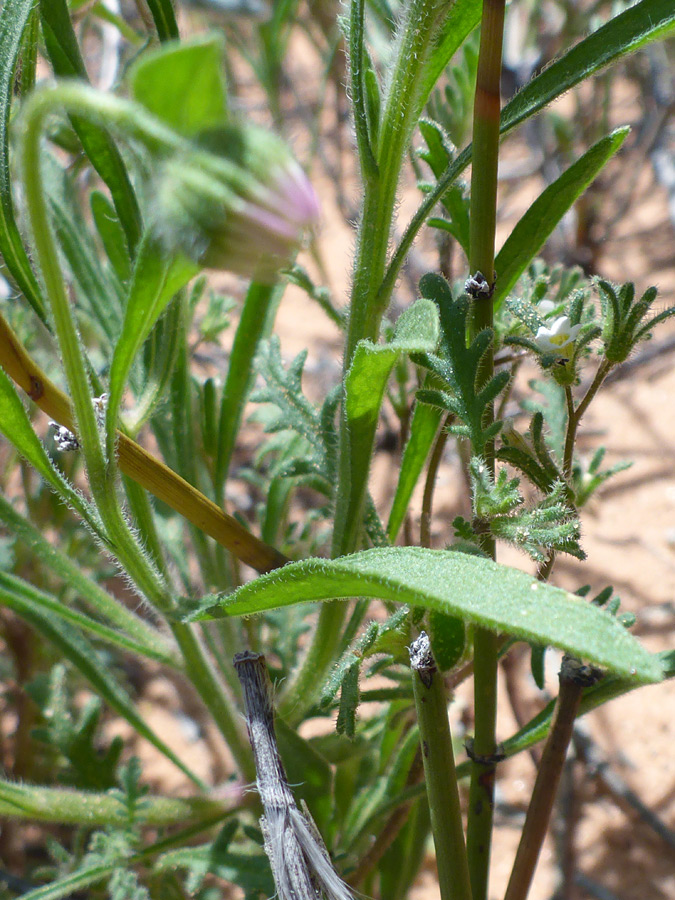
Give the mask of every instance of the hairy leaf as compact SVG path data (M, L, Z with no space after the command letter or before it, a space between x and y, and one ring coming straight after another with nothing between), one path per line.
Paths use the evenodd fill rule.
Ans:
M540 582L523 572L468 554L408 547L404 548L375 548L334 560L312 559L292 564L255 580L224 597L208 596L188 618L248 615L301 602L339 598L370 597L400 602L457 615L482 627L537 643L551 644L619 673L647 682L660 680L661 666L613 617L564 590Z

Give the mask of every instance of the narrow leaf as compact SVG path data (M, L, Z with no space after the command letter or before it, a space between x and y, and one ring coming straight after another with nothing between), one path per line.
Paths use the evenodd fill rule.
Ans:
M503 108L501 116L501 132L505 133L549 104L572 87L601 69L652 41L666 37L675 27L675 7L671 0L642 0L608 22L579 43L530 82Z
M15 389L3 369L0 368L0 430L16 449L39 473L67 504L77 511L101 539L105 540L102 528L84 498L70 485L53 464L32 427L31 423Z
M25 30L34 6L34 0L4 0L0 14L0 252L7 268L30 304L41 319L45 321L45 305L40 288L34 274L15 220L10 177L9 144L9 128L15 72Z
M202 601L199 612L215 617L248 615L301 602L366 597L379 598L449 613L496 632L510 634L529 642L551 644L619 673L647 682L661 680L661 666L612 616L566 591L538 581L524 572L473 555L415 547L371 549L334 560L312 559L290 564L279 571L262 576L224 597L213 596Z
M147 0L147 5L153 19L159 40L162 42L179 38L179 32L174 10L172 0Z
M482 4L481 0L458 0L450 7L440 32L435 42L435 47L425 68L424 75L418 100L418 108L421 112L437 82L439 77L454 55L466 38L478 24L481 16Z
M24 580L0 571L0 604L12 609L20 615L26 603L40 608L84 630L88 631L107 643L123 649L158 661L166 665L175 666L177 662L167 654L150 645L140 643L123 633L117 631L68 606L55 597L37 589Z
M273 287L252 282L247 292L232 346L219 414L218 435L215 468L215 482L218 495L222 494L245 406L258 373L253 362L261 346L262 341L269 337L283 292L283 286Z
M113 452L119 407L122 399L128 375L137 352L171 299L196 273L196 267L184 257L168 259L147 231L141 242L130 286L121 335L116 345L110 371L107 417L107 439L109 456Z
M443 411L437 407L421 403L416 403L411 420L409 438L404 449L397 486L387 526L387 534L390 541L394 542L407 512L413 492L423 469L443 416Z
M345 502L355 507L362 502L365 492L371 455L381 406L388 379L395 364L402 353L414 353L433 352L438 342L439 334L439 320L437 308L431 300L422 298L400 316L393 342L385 345L376 345L369 341L361 341L356 348L351 366L345 380L345 414L348 421L350 449L350 470L348 496L336 498L338 503ZM345 521L351 521L358 514L356 508L352 508Z
M46 610L43 605L26 596L13 591L11 599L14 608L26 622L32 626L57 648L84 677L104 700L118 713L143 737L151 743L198 786L204 787L201 781L145 722L136 710L130 697L115 679L110 667L101 662L96 651L86 638L63 619ZM7 600L7 593L3 599Z
M498 307L562 218L610 159L620 148L629 132L629 128L619 128L600 140L541 193L517 223L498 254L495 263L497 277L493 303Z
M124 229L129 249L133 253L140 235L140 209L123 160L111 136L105 129L78 116L71 116L71 122L92 165L109 189L116 209ZM77 78L88 81L88 75L73 28L66 0L40 0L40 11L45 42L56 77Z

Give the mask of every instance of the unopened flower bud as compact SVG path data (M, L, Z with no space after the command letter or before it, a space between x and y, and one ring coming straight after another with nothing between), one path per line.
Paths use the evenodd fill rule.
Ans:
M159 235L169 250L182 252L203 267L226 270L266 283L273 283L279 270L290 262L299 248L305 230L312 227L319 218L318 201L309 180L284 143L274 135L259 128L230 126L209 139L208 150L199 148L171 158L163 164L158 186L156 223Z

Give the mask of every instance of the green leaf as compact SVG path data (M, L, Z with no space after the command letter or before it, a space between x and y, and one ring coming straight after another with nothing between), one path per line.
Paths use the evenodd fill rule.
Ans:
M484 329L475 337L470 346L466 347L466 322L469 309L469 298L464 295L455 300L447 281L439 275L429 273L420 280L420 290L425 297L433 298L439 309L443 337L438 357L427 354L418 359L444 382L451 391L420 390L417 397L424 402L438 405L457 416L463 424L451 426L451 431L469 437L476 454L481 454L485 445L499 430L502 422L493 422L484 428L486 406L491 403L508 382L509 376L507 372L498 373L478 390L477 385L479 364L493 338L493 332L489 329Z
M105 195L99 191L93 191L90 197L90 206L95 226L111 265L121 285L126 283L131 275L131 261L125 243L124 233L113 206Z
M118 333L121 319L120 300L121 289L110 272L104 270L96 245L80 211L73 199L78 191L76 184L52 157L48 157L55 178L49 178L47 184L49 195L51 218L58 241L70 272L78 310L89 316L101 334L102 343L110 346Z
M253 361L260 348L262 341L269 337L283 292L283 286L269 286L252 282L247 292L230 354L228 369L220 406L214 480L219 494L223 491L228 473L232 455L242 419L244 408L258 373Z
M64 824L82 825L89 828L106 825L123 826L127 824L126 809L110 794L34 785L19 784L0 779L0 816ZM157 827L176 825L198 818L227 815L223 803L199 796L181 799L153 796L146 797L145 804L137 819L137 823Z
M480 21L482 6L482 0L457 0L450 8L444 21L440 32L435 41L435 46L425 67L418 102L418 108L420 112L426 103L441 74L456 52Z
M184 136L190 137L225 124L228 116L224 74L224 42L220 34L210 33L181 43L173 42L142 55L131 70L130 79L133 96L152 113Z
M123 227L130 252L133 252L140 236L141 220L138 203L123 160L110 134L100 126L74 114L71 122L92 165L108 187L114 204ZM78 78L88 82L88 75L71 21L70 14L66 0L40 0L40 11L45 42L55 75L62 78Z
M420 476L443 418L443 411L437 407L416 402L410 425L409 437L404 450L395 494L387 526L387 534L390 541L394 542L406 515L414 489Z
M0 571L0 603L14 610L20 614L25 604L41 608L48 614L59 618L93 634L100 639L113 646L154 659L164 664L175 666L177 664L165 650L164 652L149 644L141 643L126 635L115 630L68 606L53 596L37 589L22 579L4 572Z
M393 341L384 345L374 344L369 341L362 341L357 345L350 368L345 379L345 395L344 408L347 419L350 448L349 460L350 470L348 479L349 491L337 498L338 505L343 502L352 508L346 517L336 516L339 521L352 521L354 517L359 515L356 508L361 503L365 493L369 467L364 461L370 461L381 405L388 380L394 366L402 353L421 353L435 350L439 336L439 318L435 303L423 297L399 317Z
M626 127L617 129L596 143L552 184L543 191L517 223L496 258L495 265L497 277L493 303L498 307L567 211L597 176L607 162L620 149L630 129Z
M543 108L572 87L599 70L652 41L666 37L675 27L675 8L671 0L641 0L577 44L561 58L557 60L526 85L502 110L500 131L504 134Z
M108 456L112 458L119 410L129 372L138 351L169 302L174 296L198 271L196 266L184 257L168 258L147 231L141 242L130 286L121 334L115 348L109 376L109 395L106 418Z
M45 885L22 894L23 900L58 900L63 897L68 897L107 878L114 871L115 863L110 863L84 868L64 877L53 883Z
M655 40L667 36L675 27L675 12L671 0L641 0L575 46L566 54L547 68L520 91L502 110L500 121L500 133L506 134L523 121L538 112L572 87L602 68ZM416 235L437 203L459 175L471 162L472 148L469 144L448 167L435 188L428 195L412 219L392 257L385 279L385 286L392 287Z
M465 620L496 632L510 634L527 641L554 645L613 671L647 682L661 680L661 668L656 661L613 617L564 590L539 582L524 572L467 554L412 547L371 549L334 560L312 559L290 564L268 575L262 576L224 597L210 596L201 603L196 617L240 616L307 601L369 597L433 609L461 617Z
M34 0L4 0L0 14L0 252L7 268L37 315L45 321L45 305L40 288L34 274L15 220L10 175L9 146L9 127L15 74L24 34L34 6Z
M127 693L115 679L110 667L101 662L94 648L87 639L63 619L46 610L44 602L36 602L35 598L14 591L11 595L12 606L28 624L32 626L59 650L112 708L131 724L137 732L151 743L197 785L203 788L203 783L152 730L139 715ZM9 600L7 593L3 599Z

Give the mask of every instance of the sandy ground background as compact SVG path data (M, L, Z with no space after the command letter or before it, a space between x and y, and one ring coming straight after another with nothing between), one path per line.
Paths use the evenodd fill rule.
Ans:
M641 689L585 717L582 732L607 767L571 760L562 793L568 810L555 816L554 836L548 840L536 876L531 900L551 899L558 882L562 860L573 860L577 882L563 900L675 900L675 682ZM648 362L632 366L602 393L584 420L580 436L581 452L591 454L601 442L608 447L606 463L631 458L633 466L610 481L581 517L588 562L559 560L552 581L572 589L588 583L597 591L611 583L621 596L623 608L637 614L635 631L652 651L672 648L675 623L675 355L672 345L675 327L658 331L655 341L665 349ZM641 160L633 202L609 238L597 241L597 273L616 281L635 280L639 293L654 283L660 287L659 309L675 302L675 233L668 217L667 199L647 160ZM340 378L341 336L319 307L298 290L290 287L280 307L277 329L286 359L309 347L305 388L317 400ZM139 707L148 721L203 778L223 777L227 771L214 765L217 735L192 728L184 698L172 681L149 672ZM499 766L498 802L491 898L503 896L535 770L531 756L524 754ZM337 203L334 180L319 161L310 173L324 208L318 243L329 286L338 305L347 299L354 230ZM451 519L467 511L459 460L450 441L439 473L432 531L433 546L441 547L452 537ZM323 115L326 157L333 165L341 154L347 207L359 210L349 128L342 127L342 149L337 140L337 110L329 105ZM500 242L543 185L536 175L525 179L504 181L500 197ZM134 747L157 790L183 792L187 786L172 766L143 741ZM529 676L527 658L522 657L508 669L519 715L529 718L544 702ZM381 511L388 510L397 477L397 454L381 449L373 464L373 491ZM311 100L315 74L311 52L301 42L294 47L289 67L300 97ZM618 124L637 120L641 101L628 83L613 114ZM432 852L413 892L413 900L430 900L438 896ZM433 239L426 233L416 247L409 278L418 278L434 260ZM517 720L502 676L498 733L504 739L516 729ZM402 187L398 221L401 229L420 201L412 179ZM470 693L462 687L451 712L456 721L471 725ZM504 145L504 169L528 156L527 144L516 138ZM255 426L247 426L236 457L242 463L249 458L260 438ZM241 98L262 121L266 115L243 75ZM229 348L208 348L203 366L223 369ZM527 569L528 561L514 551L500 551L499 560ZM609 205L613 179L626 177L619 158L607 176ZM300 121L288 128L302 158L303 133ZM248 488L235 475L231 496L245 501ZM397 293L399 309L411 299L405 279ZM555 691L556 660L551 653L548 675L550 691ZM107 732L128 735L125 724L114 722ZM418 528L420 497L415 498L412 527ZM522 385L536 372L530 368L521 379ZM231 280L214 282L231 290ZM631 793L648 810L630 802ZM300 259L316 273L312 260ZM659 817L656 830L649 812Z

